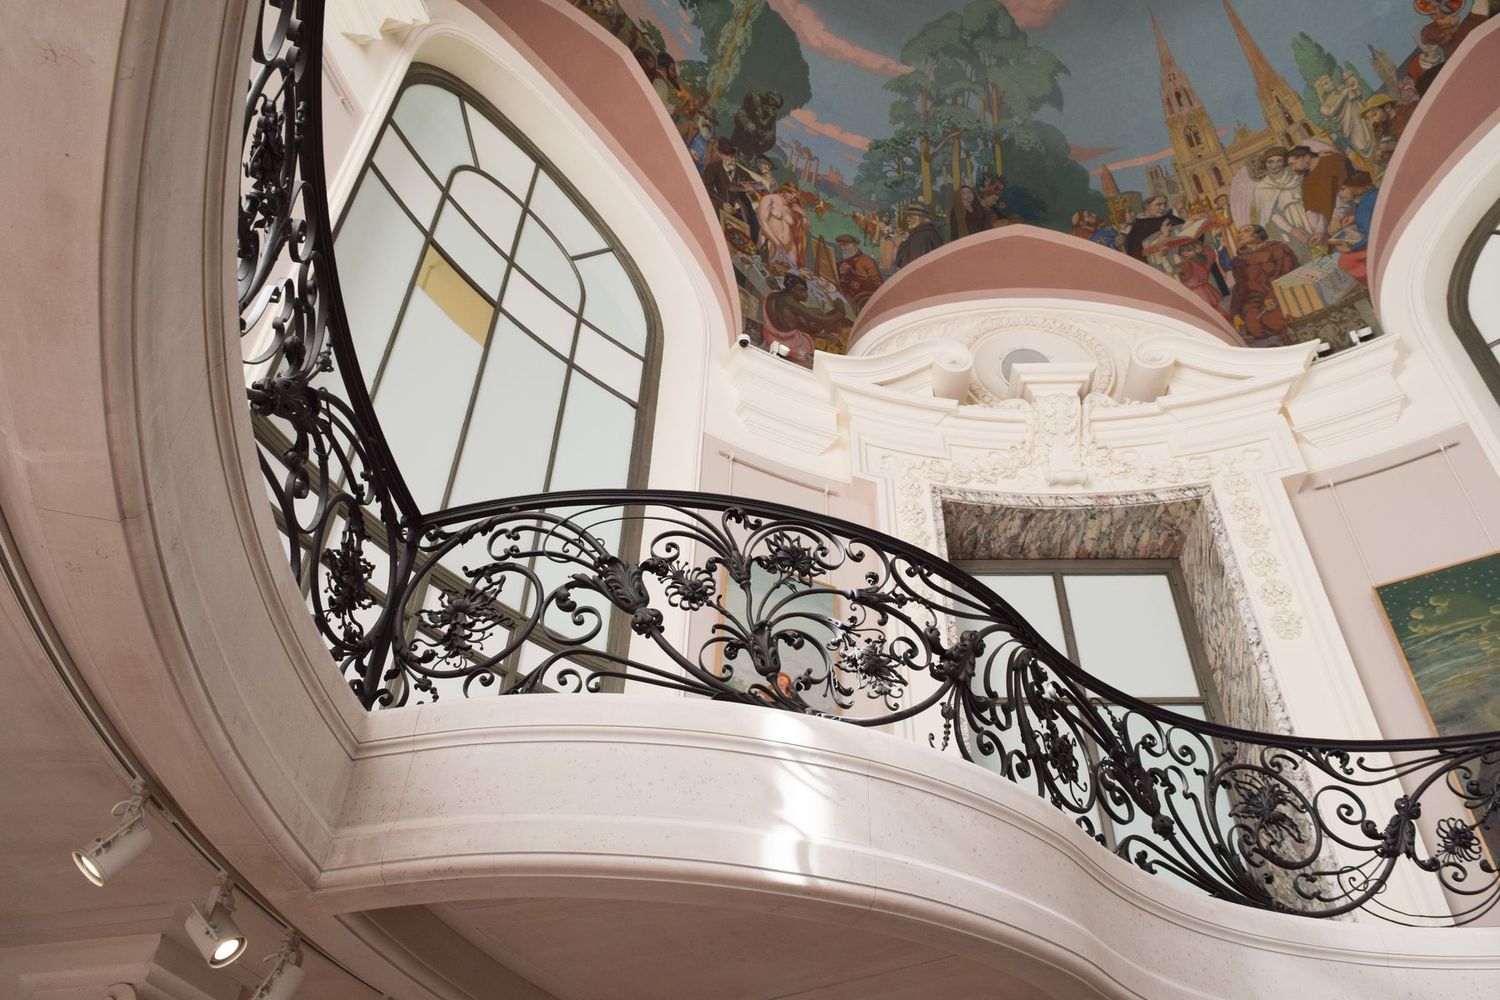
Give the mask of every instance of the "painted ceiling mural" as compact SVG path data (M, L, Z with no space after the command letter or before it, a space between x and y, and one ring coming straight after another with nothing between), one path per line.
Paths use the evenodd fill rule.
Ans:
M700 172L734 261L746 329L755 343L805 365L815 350L843 352L857 311L894 272L946 243L996 227L1027 223L1069 233L1156 266L1226 316L1247 346L1272 346L1322 338L1338 349L1376 322L1365 284L1366 236L1386 166L1411 116L1445 63L1498 0L571 0L630 49L662 100Z

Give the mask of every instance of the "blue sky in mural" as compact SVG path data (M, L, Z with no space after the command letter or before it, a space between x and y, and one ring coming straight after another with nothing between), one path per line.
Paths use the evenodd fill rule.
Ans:
M1160 65L1150 25L1151 12L1157 15L1175 55L1219 128L1229 128L1241 120L1255 128L1265 127L1251 78L1220 0L1017 0L1007 5L1035 43L1053 51L1071 71L1062 81L1064 111L1046 109L1037 116L1061 127L1090 171L1108 162L1123 188L1144 188L1145 165L1123 165L1165 151L1169 141L1159 99ZM809 66L813 97L806 107L821 122L870 140L891 133L888 111L892 96L883 88L889 77L854 64L869 59L855 49L898 60L902 45L932 18L964 6L965 0L771 0L778 12L806 10L828 31L831 45L841 40L854 46L842 59L831 58L806 38L807 21L794 22ZM1298 90L1302 85L1290 41L1302 31L1371 78L1369 45L1384 49L1399 63L1412 52L1422 20L1408 0L1239 0L1233 6L1274 67ZM669 30L671 47L691 58L700 57L691 26L685 23L678 0L640 0L625 4ZM846 143L790 126L828 164L842 164L852 173L860 152Z

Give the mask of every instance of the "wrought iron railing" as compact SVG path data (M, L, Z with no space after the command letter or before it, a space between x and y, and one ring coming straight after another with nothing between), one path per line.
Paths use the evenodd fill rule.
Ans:
M265 0L246 109L239 239L239 292L262 466L290 560L335 663L367 708L463 695L616 690L628 683L878 727L931 713L932 741L1035 791L1122 858L1220 898L1277 911L1330 917L1360 909L1403 922L1430 919L1385 904L1386 888L1400 866L1434 875L1452 910L1429 917L1440 922L1475 920L1500 901L1494 853L1500 846L1500 735L1377 743L1260 734L1187 718L1114 689L1072 665L1006 603L954 566L914 546L857 525L772 504L691 493L605 491L513 498L437 512L419 511L392 460L351 346L334 260L319 130L321 4L312 0Z

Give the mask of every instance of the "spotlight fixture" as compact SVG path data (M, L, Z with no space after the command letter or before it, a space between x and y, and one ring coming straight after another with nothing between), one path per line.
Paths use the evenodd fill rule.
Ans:
M304 976L304 971L301 967L302 955L299 945L300 937L294 929L288 929L277 954L268 960L273 963L270 972L253 994L250 1000L292 1000Z
M101 886L147 849L152 841L152 835L145 822L144 805L147 795L145 784L139 780L131 783L132 797L115 805L110 813L120 818L113 826L81 849L72 852L72 859L82 874L95 886Z
M222 968L234 962L243 954L248 941L230 916L234 906L233 890L228 875L221 874L205 908L194 905L185 923L188 935L211 968Z

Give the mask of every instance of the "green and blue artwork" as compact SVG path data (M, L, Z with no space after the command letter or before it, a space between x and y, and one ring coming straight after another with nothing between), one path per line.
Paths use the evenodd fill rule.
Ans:
M815 351L843 352L858 312L897 271L946 243L1020 223L1062 231L1163 271L1218 313L1248 347L1321 339L1344 348L1350 331L1376 324L1367 286L1366 247L1380 185L1403 133L1433 82L1500 0L799 0L571 0L629 51L666 109L705 186L735 269L746 331L753 341L806 365Z
M1500 731L1500 554L1494 554L1379 586L1375 590L1438 735L1448 736Z

